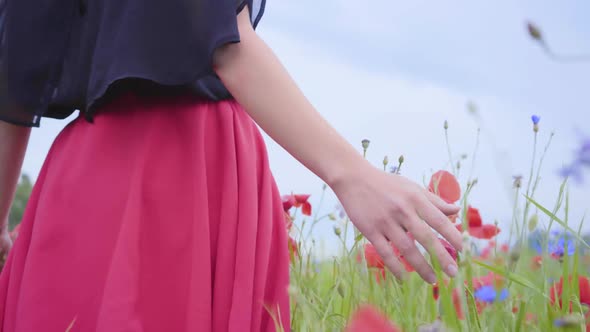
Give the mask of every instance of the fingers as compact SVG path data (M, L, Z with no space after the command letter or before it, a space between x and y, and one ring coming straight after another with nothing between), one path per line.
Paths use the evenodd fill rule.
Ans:
M406 272L400 262L398 258L395 254L391 246L385 237L380 236L372 240L369 239L375 248L377 252L382 259L385 265L398 279L403 280L405 277Z
M433 270L415 244L413 239L411 239L399 226L392 226L387 235L387 236L395 247L397 248L399 252L408 263L413 266L417 273L426 281L432 284L436 282L436 276ZM424 226L430 233L432 233L428 227ZM426 225L416 217L421 224Z
M438 209L429 200L426 199L418 201L417 212L420 217L447 240L460 252L462 249L462 238L461 234L457 229L442 212Z
M458 213L460 209L460 207L456 206L457 205L447 203L438 196L429 191L425 189L423 191L425 194L428 200L439 210L444 214L447 216L450 216Z

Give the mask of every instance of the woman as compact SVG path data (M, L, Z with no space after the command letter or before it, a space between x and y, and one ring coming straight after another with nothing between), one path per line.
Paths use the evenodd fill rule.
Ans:
M409 230L424 247L428 248L452 277L458 268L436 238L429 225L461 250L461 236L446 217L459 211L411 181L373 168L315 111L266 44L254 32L263 11L264 1L206 0L136 0L70 1L67 5L50 0L6 0L3 15L0 133L0 192L1 247L5 254L11 246L7 231L7 217L32 126L38 126L42 117L64 118L79 108L80 116L67 125L54 142L37 181L22 222L19 237L9 254L0 279L0 321L4 331L188 331L275 331L276 323L289 330L288 263L287 243L280 197L268 166L267 154L256 124L333 189L355 225L373 243L391 271L401 279L405 270L389 247L392 241L426 281L435 282L434 272L405 232Z

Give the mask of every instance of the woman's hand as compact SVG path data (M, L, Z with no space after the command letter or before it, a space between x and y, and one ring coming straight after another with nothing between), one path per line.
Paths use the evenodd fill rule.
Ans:
M407 262L411 264L424 280L431 283L436 282L436 277L432 269L416 246L413 240L406 235L406 230L439 261L443 270L452 278L457 272L457 265L442 245L430 227L434 228L458 250L462 248L462 236L449 220L448 215L456 214L459 210L457 206L448 204L438 197L415 183L401 176L387 173L369 165L365 169L338 181L331 186L337 195L351 220L375 247L387 267L399 278L403 278L405 270L391 248L390 242L399 250Z
M404 229L410 231L417 240L437 257L448 274L453 276L456 268L452 259L439 243L428 225L441 233L456 249L461 250L461 236L443 214L455 214L458 208L446 204L417 185L399 176L390 175L374 168L314 109L269 47L256 34L252 28L247 7L237 16L241 43L232 43L219 48L214 55L214 68L228 90L262 129L292 155L334 189L355 224L375 246L390 270L398 276L402 277L402 270L388 243L392 241L424 279L430 282L435 282L433 271L413 243L406 237ZM341 110L344 117L346 112L361 111L353 109Z

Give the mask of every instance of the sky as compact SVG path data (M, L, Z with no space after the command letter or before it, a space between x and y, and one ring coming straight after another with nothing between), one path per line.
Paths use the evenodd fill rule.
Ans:
M370 0L366 1L334 0L269 0L257 33L270 45L315 107L344 137L361 151L361 139L371 140L367 158L378 168L386 154L392 162L404 154L403 175L419 183L425 183L435 170L447 168L448 155L443 124L445 120L449 123L449 144L455 161L463 154L467 155L460 170L459 179L464 189L470 173L478 182L468 200L471 205L478 208L485 222L497 221L504 230L500 235L507 236L515 193L511 187L513 174L528 177L533 150L532 114L540 115L537 156L554 133L541 170L541 179L535 198L549 208L554 206L561 180L556 171L571 160L581 138L590 136L590 62L560 63L552 60L526 34L525 23L530 20L540 26L546 40L557 52L567 54L590 54L590 2L579 0L550 1L546 0L499 0L487 2ZM272 169L281 193L308 193L315 210L319 215L332 212L338 201L330 189L319 206L323 182L265 135ZM34 129L23 168L24 172L36 177L52 141L67 122L45 119L40 129ZM590 169L586 174L586 184L570 183L570 225L577 226L590 205ZM334 222L322 219L314 233L317 242L323 245L327 254L333 253L337 241L332 232ZM468 102L478 106L475 115L467 111ZM541 225L549 220L540 214Z

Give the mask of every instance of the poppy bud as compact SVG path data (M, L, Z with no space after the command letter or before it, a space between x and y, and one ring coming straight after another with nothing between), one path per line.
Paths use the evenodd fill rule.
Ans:
M444 122L444 129L447 130L448 128L448 122L446 119Z
M400 156L398 159L399 164L402 164L404 161L404 157L405 156L401 155Z
M341 229L339 227L335 226L334 227L334 232L336 236L340 237L341 233Z
M542 41L543 39L542 33L541 32L539 28L531 22L527 22L527 29L530 37L534 40L538 41Z
M383 164L384 168L385 169L389 162L388 157L389 156L385 156L383 160Z
M529 219L528 228L530 232L534 231L538 223L538 215L534 214L536 215L531 216L530 221Z

